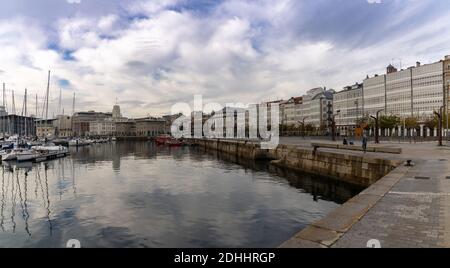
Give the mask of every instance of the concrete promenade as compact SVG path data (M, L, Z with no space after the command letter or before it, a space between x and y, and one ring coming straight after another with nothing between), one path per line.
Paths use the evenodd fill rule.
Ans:
M402 165L327 216L323 219L309 226L284 243L280 247L329 247L333 248L346 247L367 247L368 240L377 239L383 247L450 247L450 147L438 147L436 142L414 143L383 142L380 146L389 147L402 147L402 154L367 153L368 157L372 156L394 160L413 160L415 166L407 167ZM281 144L297 145L306 148L311 147L311 142L324 142L324 140L306 140L302 138L281 138ZM364 152L322 148L321 151L337 152L348 154L360 155ZM358 141L354 145L361 145ZM377 146L372 143L368 146Z

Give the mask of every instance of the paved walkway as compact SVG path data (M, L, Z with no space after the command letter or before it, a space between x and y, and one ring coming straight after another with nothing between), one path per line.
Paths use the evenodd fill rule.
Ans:
M441 148L436 146L436 143L400 144L392 144L386 143L381 146L391 146L401 147L404 152L400 155L373 153L367 153L368 156L391 158L404 160L411 159L415 162L415 166L411 167L401 166L323 219L306 228L281 246L286 247L366 247L369 240L376 239L381 242L381 247L450 247L450 148L446 147ZM288 144L296 144L300 146L308 146L311 141L296 141L291 139ZM328 151L340 151L341 153L362 154L362 152L354 152L332 149L322 149ZM282 144L288 142L282 140Z

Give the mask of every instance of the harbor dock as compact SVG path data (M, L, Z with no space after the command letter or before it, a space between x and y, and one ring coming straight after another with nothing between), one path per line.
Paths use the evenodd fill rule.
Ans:
M433 142L412 144L406 143L384 143L380 145L370 145L373 149L366 153L356 148L341 148L337 143L311 140L299 138L282 138L281 143L276 150L259 151L257 145L237 145L230 141L221 141L210 144L206 141L196 141L207 149L218 150L236 155L243 155L243 151L247 150L247 156L271 159L276 164L288 168L295 168L321 175L327 175L332 179L336 179L365 186L365 190L348 201L324 218L306 227L280 246L282 248L333 248L345 247L362 248L371 246L374 241L382 247L450 247L450 161L449 157L450 147L439 147Z

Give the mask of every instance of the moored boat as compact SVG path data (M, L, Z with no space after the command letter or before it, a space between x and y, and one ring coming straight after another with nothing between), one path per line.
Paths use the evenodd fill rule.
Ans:
M27 149L23 149L17 148L18 149L8 150L4 151L1 153L0 154L2 158L2 161L11 161L18 160L20 156L21 159L27 159L29 158L31 154L31 150Z
M78 139L73 139L68 142L69 147L70 146L78 147L81 146L87 146L92 144L92 141L88 140Z
M171 147L178 147L183 145L184 144L180 141L175 139L171 139L167 141L166 140L166 145L167 145Z
M160 144L162 145L168 143L166 142L170 140L173 138L169 135L159 135L161 136L157 136L155 139L156 144Z
M24 151L18 152L16 154L16 158L18 162L21 162L32 161L36 158L40 156L41 155L37 152L33 150L28 150Z

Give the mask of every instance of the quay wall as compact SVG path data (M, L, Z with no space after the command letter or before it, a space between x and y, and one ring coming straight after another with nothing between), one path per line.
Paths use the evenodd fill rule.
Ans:
M258 143L247 141L232 140L208 139L194 139L189 142L201 146L207 149L215 150L224 153L231 154L239 158L258 160L259 159L261 160L270 159L269 150L264 150L260 149L260 145Z
M344 152L340 153L322 151L290 145L279 145L276 149L266 150L261 149L259 143L247 141L200 139L194 139L191 142L204 148L234 155L241 158L257 160L259 159L272 160L272 163L277 166L314 174L329 177L338 180L364 187L367 187L373 184L400 165L399 161L368 157L349 154Z

